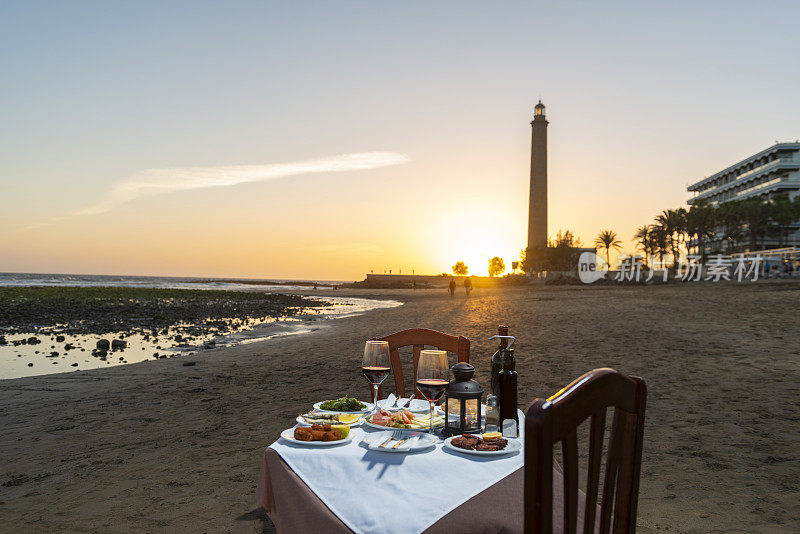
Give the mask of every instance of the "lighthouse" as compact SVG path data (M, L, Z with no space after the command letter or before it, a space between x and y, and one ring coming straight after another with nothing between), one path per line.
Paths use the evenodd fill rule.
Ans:
M537 260L541 259L547 244L547 130L548 122L545 117L545 107L540 100L534 109L534 117L530 124L532 129L529 204L527 244L528 249Z

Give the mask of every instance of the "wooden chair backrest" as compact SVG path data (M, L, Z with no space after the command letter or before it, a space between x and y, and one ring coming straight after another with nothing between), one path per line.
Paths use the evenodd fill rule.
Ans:
M456 354L459 362L469 363L470 341L462 336L452 336L441 332L428 329L408 329L383 337L374 339L389 342L392 371L394 377L396 393L400 396L405 395L405 383L402 365L399 354L398 349L408 346L413 346L413 367L414 373L412 390L416 392L417 398L426 399L416 388L416 376L420 353L426 346ZM379 399L383 398L382 388L379 388ZM370 400L373 394L370 390Z
M552 472L554 443L561 441L564 476L564 534L576 534L578 508L578 470L577 427L590 417L587 487L583 522L585 534L595 533L595 521L599 519L600 534L635 532L646 399L646 385L643 379L626 376L612 369L599 368L585 374L546 400L537 399L528 410L525 418L524 521L525 533L548 534L552 532L553 512L552 507L553 487ZM614 409L600 508L600 518L596 517L600 470L606 422L606 410L610 407Z

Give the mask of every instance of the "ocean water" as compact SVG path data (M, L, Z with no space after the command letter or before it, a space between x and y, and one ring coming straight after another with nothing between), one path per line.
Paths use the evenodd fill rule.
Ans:
M100 275L60 274L15 273L0 273L0 286L46 286L95 287L131 287L177 289L213 289L246 291L281 290L285 291L310 289L316 285L321 288L330 288L346 282L340 281L291 280L261 279L239 279L172 277Z
M190 343L179 343L164 336L160 339L130 332L113 332L83 335L63 334L64 339L59 338L57 325L46 325L35 335L39 342L35 344L14 344L35 334L4 334L8 344L0 346L0 379L9 379L132 364L156 358L189 357L194 354L229 346L260 341L282 336L302 334L328 326L332 320L366 313L372 310L402 305L400 301L342 297L308 297L329 302L333 306L322 308L302 308L296 315L253 320L244 323L234 331L224 335L195 336ZM94 275L67 275L0 273L0 286L129 287L183 289L204 289L281 292L286 293L313 288L314 281L220 280L168 277L137 277ZM123 339L126 344L124 350L110 351L103 359L91 354L100 339ZM329 287L342 282L317 281L318 288Z

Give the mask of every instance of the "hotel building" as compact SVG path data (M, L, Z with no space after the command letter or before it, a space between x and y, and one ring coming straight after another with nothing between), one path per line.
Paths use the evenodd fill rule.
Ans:
M778 143L689 186L687 190L695 195L687 201L690 205L704 198L712 207L730 201L743 199L760 195L768 197L781 193L788 194L789 198L793 198L800 194L800 142ZM800 224L795 223L788 237L788 245L800 244ZM778 238L764 240L764 247L769 248L779 246Z

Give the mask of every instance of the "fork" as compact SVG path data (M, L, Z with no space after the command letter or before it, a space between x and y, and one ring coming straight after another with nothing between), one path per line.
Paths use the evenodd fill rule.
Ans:
M384 448L392 441L396 441L400 440L403 436L403 432L401 431L396 430L392 432L392 435L379 445L379 448Z
M413 393L408 400L402 407L404 409L408 408L415 397L415 393Z

